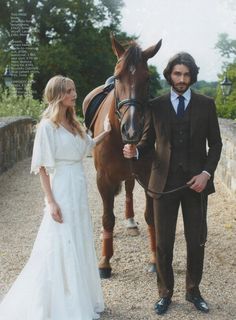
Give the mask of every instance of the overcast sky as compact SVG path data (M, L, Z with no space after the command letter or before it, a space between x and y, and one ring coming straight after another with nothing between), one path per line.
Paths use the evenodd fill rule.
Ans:
M125 6L122 10L123 17L122 24L122 29L129 34L134 34L139 35L139 45L144 49L156 43L162 38L163 40L162 47L155 57L149 60L149 63L156 65L159 73L162 75L163 70L171 56L180 51L186 51L193 55L200 70L198 80L217 81L217 73L221 72L223 59L215 48L218 38L218 34L223 33L228 33L230 38L236 39L236 0L138 0L124 0Z

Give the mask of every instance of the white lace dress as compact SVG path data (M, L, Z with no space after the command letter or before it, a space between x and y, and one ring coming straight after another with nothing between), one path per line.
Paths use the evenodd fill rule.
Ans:
M95 142L88 136L83 140L79 135L75 136L63 127L56 128L50 120L42 120L37 130L34 145L31 172L38 173L40 167L44 166L49 174L54 197L62 212L64 222L61 224L54 221L51 216L46 202L43 219L29 260L0 305L0 320L90 320L99 318L99 313L104 310L104 305L94 246L92 225L88 205L86 181L83 168L82 159L93 146Z

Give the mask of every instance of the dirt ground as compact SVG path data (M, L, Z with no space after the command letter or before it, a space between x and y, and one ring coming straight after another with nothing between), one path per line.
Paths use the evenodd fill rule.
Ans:
M208 214L208 239L206 250L204 273L201 286L202 295L209 303L210 313L206 315L199 312L188 302L184 300L186 253L185 242L183 234L183 227L181 214L179 215L174 255L175 289L172 303L167 313L161 317L166 319L191 320L236 320L236 205L236 201L220 182L216 180L216 193L210 196ZM144 209L144 195L141 187L135 185L135 218L139 225L140 235L136 237L128 236L124 226L124 191L116 198L115 207L116 221L114 245L115 251L112 261L113 274L111 279L102 280L106 309L100 320L126 320L130 319L141 320L151 320L159 318L153 311L153 306L158 298L155 274L148 274L147 269L150 254L146 226L143 215ZM26 262L30 254L42 216L43 202L43 195L41 190L38 176L29 175L30 159L26 159L16 165L8 171L0 176L0 295L4 295ZM90 206L94 227L97 254L99 258L101 245L100 237L102 207L101 200L96 186L95 173L92 158L86 158L85 167L87 174Z

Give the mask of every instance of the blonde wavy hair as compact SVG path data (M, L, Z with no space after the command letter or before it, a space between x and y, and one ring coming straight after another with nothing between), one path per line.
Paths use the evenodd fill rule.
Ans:
M68 86L72 83L74 86L74 81L69 78L58 75L51 78L48 82L45 88L44 93L44 101L49 105L42 114L42 118L46 118L51 120L57 127L59 127L61 119L62 110L64 106L62 102L66 95ZM66 113L66 117L73 130L77 133L84 138L85 132L79 121L77 119L75 109L74 107L68 107Z

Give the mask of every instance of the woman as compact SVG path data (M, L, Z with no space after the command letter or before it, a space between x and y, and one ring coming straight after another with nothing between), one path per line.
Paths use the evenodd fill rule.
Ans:
M0 320L90 320L99 318L99 313L104 310L104 306L94 247L91 220L89 213L86 184L82 160L92 147L106 137L111 129L108 117L104 123L104 132L92 139L86 134L77 120L74 108L77 95L74 83L71 79L60 76L55 76L48 81L45 90L45 96L48 106L38 127L34 143L31 172L39 173L41 182L45 195L45 204L44 215L30 258L25 267L7 294L0 306Z

